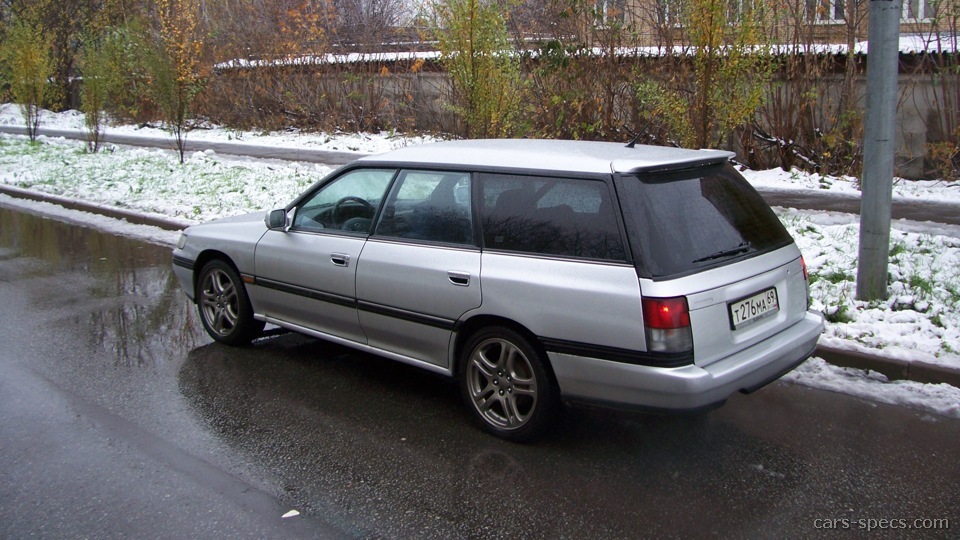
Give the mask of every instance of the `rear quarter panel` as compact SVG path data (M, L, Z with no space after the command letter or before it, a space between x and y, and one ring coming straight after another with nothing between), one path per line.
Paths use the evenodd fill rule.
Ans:
M481 281L483 304L474 314L489 314L508 318L522 325L539 337L557 339L635 350L645 350L639 283L634 266L627 264L609 263L485 252L482 256Z

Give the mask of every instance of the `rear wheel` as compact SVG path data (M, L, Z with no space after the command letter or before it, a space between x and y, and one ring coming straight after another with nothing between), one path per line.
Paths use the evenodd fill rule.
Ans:
M197 303L203 325L208 334L216 341L232 345L246 344L261 335L265 322L254 320L252 307L241 280L232 267L222 260L213 260L206 264L201 271L197 287Z
M461 376L461 391L468 408L486 431L504 439L520 442L530 441L540 435L549 424L557 408L558 394L555 384L547 371L544 357L520 334L506 327L492 327L479 331L470 338L463 349Z

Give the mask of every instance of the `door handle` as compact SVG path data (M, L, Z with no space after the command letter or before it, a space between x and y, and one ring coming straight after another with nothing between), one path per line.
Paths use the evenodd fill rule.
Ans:
M471 275L467 272L453 271L448 271L448 278L451 283L458 286L469 286L470 282Z
M331 256L331 260L334 265L344 267L349 267L350 257L348 254L336 253L332 253Z

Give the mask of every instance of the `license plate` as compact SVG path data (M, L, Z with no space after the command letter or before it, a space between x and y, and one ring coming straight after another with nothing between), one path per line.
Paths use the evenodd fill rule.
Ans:
M731 318L731 323L734 330L739 329L754 323L762 319L775 314L779 311L778 296L775 288L770 288L747 298L733 302L728 304Z

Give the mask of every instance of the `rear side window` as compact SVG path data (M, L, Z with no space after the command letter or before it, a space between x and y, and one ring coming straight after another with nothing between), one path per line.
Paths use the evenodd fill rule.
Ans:
M687 273L790 245L792 239L777 217L757 192L729 164L705 168L653 175L625 176L618 177L618 188L628 232L640 275L655 278Z
M480 174L481 220L485 248L557 256L611 260L625 260L625 253L609 187L603 181L514 175Z

